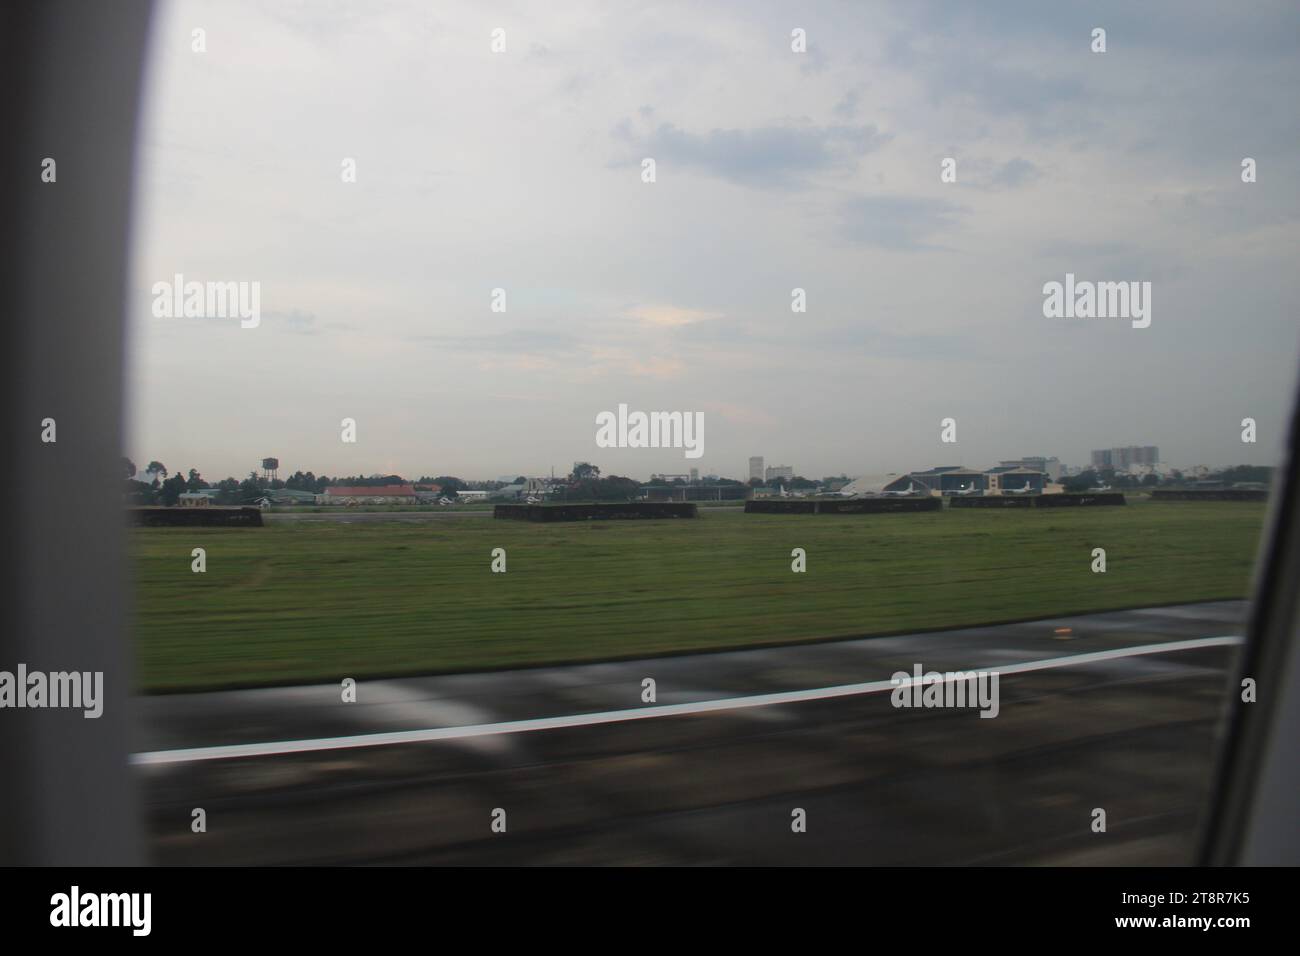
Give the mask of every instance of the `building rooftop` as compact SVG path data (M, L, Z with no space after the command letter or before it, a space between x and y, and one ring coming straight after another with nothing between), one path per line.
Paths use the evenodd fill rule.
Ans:
M327 486L324 493L332 497L391 496L414 496L415 492L413 486L408 484L400 485L362 486Z

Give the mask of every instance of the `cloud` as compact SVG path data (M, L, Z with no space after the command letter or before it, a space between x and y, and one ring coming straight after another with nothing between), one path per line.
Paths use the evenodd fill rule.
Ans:
M665 327L677 327L722 318L724 313L681 308L673 306L659 306L650 305L633 307L626 313L652 326Z
M638 159L644 156L654 157L661 173L674 166L694 169L737 184L755 188L789 189L806 184L805 177L818 173L852 171L863 157L883 147L891 138L873 125L772 125L748 129L714 129L706 133L693 133L666 122L639 138L632 132L630 124L624 123L615 128L614 135L630 142L636 149Z
M1014 189L1032 182L1042 175L1041 169L1033 163L1022 158L1014 158L996 168L989 178L989 183L995 187Z
M481 352L533 356L571 352L580 346L581 342L576 336L525 328L506 331L495 335L424 334L413 336L413 340L434 344L442 351Z
M833 108L834 113L843 120L851 120L857 116L860 107L861 93L857 90L848 90Z
M296 334L311 335L319 335L322 327L318 325L316 315L296 310L286 311L262 311L260 318L263 325ZM349 328L346 324L339 323L337 328Z
M1294 223L1300 218L1300 202L1294 192L1281 197L1237 182L1233 187L1178 191L1156 194L1147 201L1150 208L1179 229L1211 234L1242 234Z
M701 404L704 411L718 416L729 424L770 428L780 427L780 420L757 406L715 401L709 401Z
M850 199L841 205L841 237L850 242L908 251L928 250L942 247L928 241L937 235L957 228L965 208L947 201L925 197L893 196L883 195Z
M929 361L934 360L952 360L982 362L987 358L978 340L966 335L952 332L941 335L908 334L866 325L857 324L830 328L816 337L818 347L831 347L837 352L853 351L874 358Z
M589 377L630 377L663 380L679 378L686 370L685 363L675 358L648 356L637 350L618 347L596 346L588 350L589 366L586 371Z
M816 76L826 71L829 66L829 59L819 45L813 44L802 56L800 71L805 76Z

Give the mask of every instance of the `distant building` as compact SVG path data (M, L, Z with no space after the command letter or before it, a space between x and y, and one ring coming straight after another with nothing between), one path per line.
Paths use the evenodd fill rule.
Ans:
M442 497L442 486L436 483L425 483L415 489L415 496L418 501L422 503L437 503Z
M538 478L529 478L525 481L522 494L525 496L533 496L542 497L553 493L555 485L550 479L537 477Z
M764 480L764 460L762 456L749 457L749 479L752 480L756 479L760 480Z
M794 477L792 466L784 465L779 465L775 466L771 466L765 469L764 478L767 481L780 478L790 479Z
M945 495L982 493L987 487L988 481L985 473L960 466L939 466L927 470L904 473L893 473L860 477L842 488L839 494L869 496L874 495L907 493L921 495Z
M417 501L417 495L412 484L403 484L397 485L365 486L327 486L322 497L322 503L331 505L348 504L390 504L413 503Z
M983 472L961 466L939 466L922 471L868 475L856 479L839 489L839 494L864 496L910 494L915 495L947 496L1019 494L1038 494L1047 492L1054 486L1047 472L1033 467L1024 467L1018 462L1005 462Z
M1059 459L1055 457L1043 457L1028 456L1020 459L999 461L999 467L1032 469L1048 475L1053 482L1058 481L1065 470Z
M179 495L179 504L183 507L205 507L209 505L212 499L210 495L199 492L184 492Z
M987 485L985 473L960 466L938 466L924 471L910 473L907 477L916 483L928 488L931 494L944 495L973 493L983 491Z
M690 477L689 480L691 484L697 484L699 481L699 468L690 468L689 473Z
M888 487L897 490L907 490L910 482L898 484L900 478L911 478L907 475L895 472L864 475L842 484L836 489L832 489L828 483L827 491L834 491L845 496L868 496L881 495Z
M1031 493L1043 494L1048 482L1047 473L1037 468L1022 467L1018 463L1008 464L1004 464L985 472L984 490L987 494L996 495L1010 492L1018 494Z
M265 496L273 505L307 505L319 503L320 497L313 492L283 488L265 491Z
M1135 466L1156 466L1160 460L1158 446L1125 446L1108 449L1093 450L1091 454L1093 470L1110 469L1117 471L1128 471Z
M641 496L646 501L695 501L699 502L733 500L745 500L750 496L751 490L747 485L669 485L649 484L642 487Z

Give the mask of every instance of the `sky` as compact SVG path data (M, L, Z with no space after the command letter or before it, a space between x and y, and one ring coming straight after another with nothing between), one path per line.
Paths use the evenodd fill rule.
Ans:
M1092 448L1155 444L1172 467L1277 463L1300 368L1300 190L1300 9L1289 3L765 3L278 2L158 3L140 132L129 328L128 456L209 477L244 476L268 455L281 459L281 473L445 475L474 479L566 473L576 460L631 477L690 469L745 479L751 454L809 477L868 474L1041 455L1084 466ZM619 408L704 414L704 456L688 460L682 449L596 447L596 415ZM1044 285L1076 279L1151 282L1151 320L1044 317ZM260 283L261 322L155 315L153 286L180 273L187 281ZM1257 442L1240 440L1245 417L1257 421ZM1256 160L1257 182L1242 183L1244 157ZM941 182L941 162L956 159L956 182ZM955 444L940 441L944 418L955 419ZM1093 52L1093 28L1106 30L1106 52ZM356 442L342 441L342 419L354 419ZM805 290L806 312L792 311L793 289ZM505 289L505 312L493 311L493 289ZM654 158L655 181L643 182L643 159ZM804 30L806 52L793 51L793 30Z

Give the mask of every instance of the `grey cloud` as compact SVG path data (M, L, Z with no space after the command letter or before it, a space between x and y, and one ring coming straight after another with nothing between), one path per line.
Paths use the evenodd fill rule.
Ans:
M829 58L825 55L820 46L813 44L802 55L803 61L800 66L801 73L806 76L815 76L825 72L829 65Z
M493 335L455 335L427 334L414 336L412 340L434 344L444 350L451 351L541 355L575 352L581 348L584 341L575 336L528 329L516 329Z
M686 345L701 346L725 343L734 348L774 348L786 355L793 349L825 356L828 347L837 353L852 352L866 357L935 360L959 359L975 361L982 357L978 343L965 336L953 333L938 336L901 333L881 326L858 323L819 327L793 326L785 321L761 321L722 320L679 327L674 330L674 337ZM899 317L899 327L906 320Z
M1238 183L1230 188L1209 189L1187 192L1174 196L1157 196L1149 201L1152 209L1181 228L1202 232L1239 234L1295 222L1300 218L1300 199L1294 190L1267 192L1255 185Z
M819 347L833 347L837 352L852 351L872 357L902 359L983 361L987 359L978 340L954 332L941 336L905 334L883 329L877 326L853 325L832 328L814 338Z
M1014 158L996 168L989 180L992 185L1001 188L1012 189L1028 184L1041 176L1041 170L1033 163L1022 158Z
M841 235L847 241L899 250L917 251L940 248L944 245L929 242L936 235L957 227L967 209L948 201L924 197L892 196L855 197L841 205Z
M1115 240L1087 241L1072 239L1053 239L1042 242L1040 246L1041 252L1047 257L1072 258L1113 258L1133 255L1135 250L1133 245Z
M835 114L845 120L851 120L858 114L861 96L860 92L856 90L848 90L834 107Z
M715 129L703 134L689 132L669 123L662 124L652 132L638 139L627 122L615 126L614 135L635 144L641 155L654 157L660 166L674 164L700 170L710 175L749 187L786 189L802 185L805 175L833 170L852 170L863 156L881 148L891 138L873 125L848 126L776 125L749 129Z
M319 335L322 327L318 324L317 315L294 309L289 311L275 310L266 310L261 313L261 325L296 334L311 335ZM347 327L341 325L337 327Z

